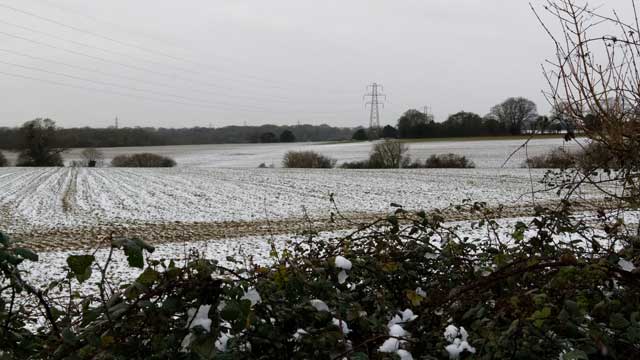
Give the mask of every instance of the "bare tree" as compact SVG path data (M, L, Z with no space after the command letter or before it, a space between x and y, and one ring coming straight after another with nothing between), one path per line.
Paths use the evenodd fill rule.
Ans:
M640 162L640 69L637 64L640 59L640 23L635 0L629 0L633 10L627 13L630 17L623 20L615 10L611 15L601 13L584 3L573 0L546 0L545 13L540 13L532 7L538 18L555 45L557 58L546 62L544 69L550 90L546 94L556 113L580 133L585 135L591 144L603 147L619 167L603 185L603 180L595 181L592 172L576 177L573 185L588 183L597 187L607 195L635 208L639 206L640 184L639 178ZM575 138L575 133L569 132L568 138ZM611 187L612 182L622 186ZM584 147L585 143L577 142Z
M81 151L81 155L83 159L83 165L89 167L98 167L102 166L104 159L104 154L101 150L93 148L88 148Z
M20 166L65 166L61 154L66 149L58 145L57 135L58 129L53 121L49 119L35 119L24 123L20 129L20 140L19 149L21 151L15 165Z
M406 154L408 151L408 147L403 143L397 140L385 140L374 145L370 155L370 166L374 168L397 168L406 167L409 163L410 159Z
M502 103L494 106L490 111L488 117L497 120L511 134L521 134L524 129L530 126L531 123L534 123L538 116L536 104L529 100L521 97L516 98L509 98Z

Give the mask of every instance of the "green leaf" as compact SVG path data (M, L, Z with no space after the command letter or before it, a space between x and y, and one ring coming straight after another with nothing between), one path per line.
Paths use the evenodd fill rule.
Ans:
M78 339L75 333L69 328L66 328L62 330L62 338L64 342L68 344L73 345L77 343Z
M67 258L67 263L77 280L81 283L89 279L92 271L91 268L92 263L95 261L95 257L92 255L72 255Z
M112 246L118 248L122 248L124 251L130 266L142 269L144 266L144 262L143 249L149 252L153 252L155 248L142 240L137 238L131 239L117 239L112 241Z
M610 316L609 320L609 324L611 328L618 329L623 329L629 326L630 325L629 321L621 314L619 313L615 313Z
M39 258L37 254L29 249L23 248L18 248L15 250L15 254L25 259L36 262L40 259Z
M351 355L351 359L356 360L367 360L369 359L366 353L360 352L358 352Z
M562 359L565 360L588 360L588 356L587 355L584 351L580 350L575 350L566 353L562 355Z
M0 233L0 244L5 245L3 246L8 246L9 244L9 237L5 234L1 232Z
M159 273L155 270L151 268L146 268L143 272L137 279L136 281L148 287L152 285L159 279Z
M221 318L227 321L231 322L237 320L240 316L241 314L241 310L237 303L231 302L224 307L220 314Z
M173 313L177 311L179 309L181 302L179 298L174 296L169 296L162 304L162 310L168 313Z
M577 303L573 301L569 300L565 300L564 306L565 304L565 309L574 317L580 316L580 311Z

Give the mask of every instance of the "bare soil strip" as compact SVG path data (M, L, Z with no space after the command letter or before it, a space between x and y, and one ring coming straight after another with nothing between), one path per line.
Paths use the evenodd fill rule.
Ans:
M252 236L263 236L287 234L299 234L306 231L334 231L352 229L385 217L387 213L350 213L341 218L293 218L273 220L212 222L125 223L105 226L44 229L25 232L10 233L11 237L22 245L40 251L55 251L93 248L108 244L111 237L137 237L155 245L172 242L199 241ZM525 217L534 215L533 206L505 206L497 217L504 218ZM478 220L478 213L447 210L442 212L447 221L461 221ZM606 204L601 201L581 202L573 208L575 212L591 211Z

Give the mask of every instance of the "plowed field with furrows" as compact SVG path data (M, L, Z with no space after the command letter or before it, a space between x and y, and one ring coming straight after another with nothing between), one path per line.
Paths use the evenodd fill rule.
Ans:
M519 199L533 188L542 189L537 181L544 175L544 171L529 172L525 169L443 169L399 170L355 170L221 169L192 168L153 169L79 168L0 168L0 229L41 249L89 246L112 235L135 235L145 237L155 242L168 242L188 238L194 240L266 234L273 231L281 233L296 231L307 225L301 219L308 218L323 230L335 230L348 225L328 222L335 207L330 200L332 195L339 211L358 221L367 221L389 211L391 203L401 204L409 209L432 209L460 203L466 199L486 202L492 206L505 205L518 217L526 208ZM536 194L539 202L554 199L553 193Z

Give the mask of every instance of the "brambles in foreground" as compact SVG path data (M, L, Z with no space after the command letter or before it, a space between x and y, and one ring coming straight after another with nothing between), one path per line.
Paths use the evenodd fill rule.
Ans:
M283 162L283 167L288 168L332 168L336 165L336 160L320 154L313 151L289 151L284 155Z
M111 166L116 167L173 167L177 165L175 161L169 157L159 155L150 153L140 153L138 154L124 155L120 155L113 158L111 162Z
M499 226L482 203L468 203L450 210L475 212L479 217L477 237L459 233L459 228L442 222L442 213L407 212L401 209L342 238L326 240L309 234L307 240L289 243L283 252L273 247L270 266L247 265L244 259L228 259L239 266L232 270L192 253L186 261L144 260L144 253L154 249L137 239L112 239L111 253L123 250L131 267L145 268L134 282L117 287L110 283L109 258L100 260L90 255L73 255L68 258L69 272L42 290L26 285L16 267L26 260L37 260L37 254L14 247L4 235L0 239L0 272L4 286L0 290L0 349L7 358L75 357L81 359L110 358L146 359L151 358L204 359L216 358L367 359L465 357L500 359L581 358L633 358L640 355L640 285L637 265L640 261L640 252L634 230L623 225L607 229L606 238L590 232L583 222L570 216L570 207L557 210L540 209L535 221L513 225L510 237L498 236ZM83 298L73 291L81 282L98 282L98 293ZM603 225L616 220L607 216L597 219Z
M2 152L0 152L0 167L4 167L9 166L9 162L8 160Z

